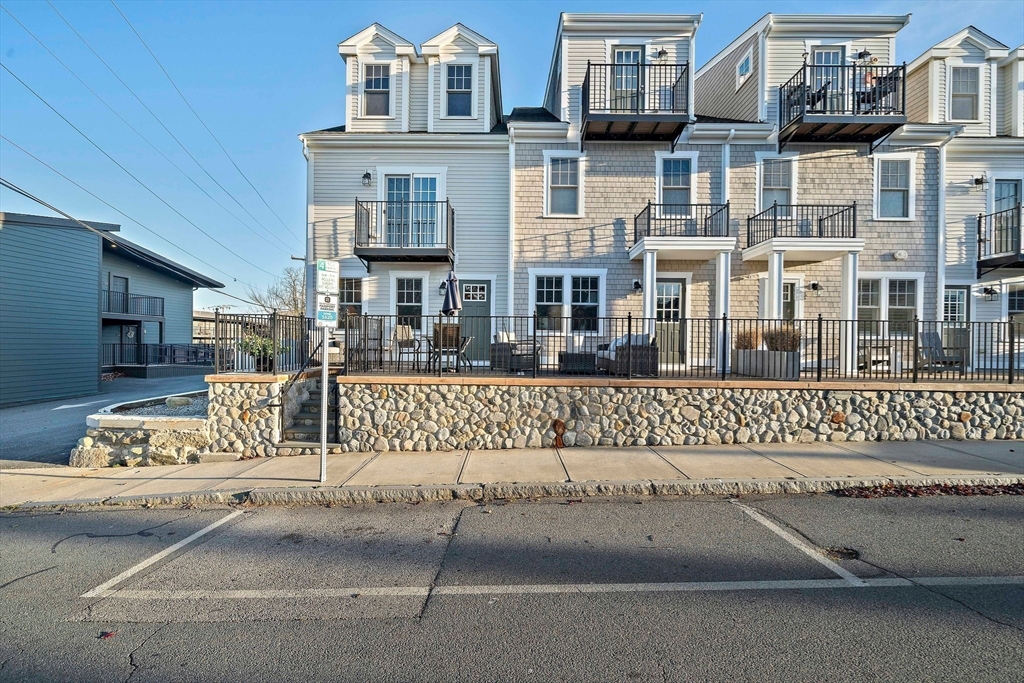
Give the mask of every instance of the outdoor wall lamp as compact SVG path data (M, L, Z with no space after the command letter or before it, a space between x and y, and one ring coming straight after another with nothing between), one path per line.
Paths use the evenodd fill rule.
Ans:
M984 287L983 292L986 301L995 301L998 293L997 289L990 287Z
M370 171L367 169L361 177L362 185L367 187L370 186L372 177Z
M973 178L973 182L975 186L982 186L988 182L987 173L983 171L981 175Z
M443 297L446 293L446 289L447 289L445 281L442 281L439 286L438 289L438 295Z
M667 56L668 52L664 47L662 47L657 51L656 56L657 59L662 59Z
M868 60L873 55L869 50L865 49L858 53L857 59L862 60Z
M825 289L820 285L820 283L816 281L812 281L809 285L809 289L817 296L821 296L821 292Z
M633 293L640 293L643 291L643 287L642 283L639 279L635 279L633 283Z

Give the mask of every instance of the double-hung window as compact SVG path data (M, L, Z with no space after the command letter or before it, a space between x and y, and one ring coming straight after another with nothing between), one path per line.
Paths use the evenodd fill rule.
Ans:
M793 179L792 159L775 159L767 158L762 160L761 187L761 206L762 210L769 208L775 203L787 206L791 204ZM788 208L784 211L788 212Z
M881 159L879 163L878 180L878 217L883 218L910 218L910 160L891 160Z
M600 278L596 276L572 276L572 284L571 331L597 332L598 326L600 291Z
M949 323L960 323L969 321L969 287L959 286L951 286L945 288L943 301L943 321Z
M976 67L950 67L950 120L967 121L979 120L979 78L980 70Z
M564 280L563 276L537 276L536 281L536 304L537 326L538 330L547 331L559 330L561 326Z
M861 334L877 335L885 333L886 324L890 334L908 335L913 333L913 322L918 313L918 279L901 279L876 278L858 280L858 329Z
M1016 331L1018 338L1024 331L1024 283L1015 283L1008 286L1008 320L1016 326Z
M579 198L580 198L580 175L579 170L580 160L574 157L570 158L556 158L550 158L548 173L549 180L548 197L549 214L575 216L581 214Z
M473 69L472 65L462 64L447 65L447 82L446 87L447 117L472 117L472 75Z
M736 66L736 80L735 89L738 91L743 84L748 80L752 71L752 49L749 49L743 56Z
M384 64L366 64L364 73L365 77L363 89L363 115L385 117L390 116L390 65Z
M891 333L904 334L910 334L913 330L913 321L917 312L917 280L900 280L894 279L888 281L888 314L887 318L890 324L889 329Z
M339 305L339 312L341 316L350 315L360 315L362 312L362 280L357 278L342 278L340 281L340 288L338 297Z
M535 307L538 331L567 333L572 332L599 332L602 312L604 274L593 271L578 271L568 270L558 273L544 273L532 274L532 297Z
M396 313L398 317L396 324L401 325L408 325L417 331L422 329L423 303L423 278L398 278L395 280L396 286Z
M691 204L691 160L687 158L663 158L662 163L662 192L663 214L669 216L688 215L689 210L687 205Z

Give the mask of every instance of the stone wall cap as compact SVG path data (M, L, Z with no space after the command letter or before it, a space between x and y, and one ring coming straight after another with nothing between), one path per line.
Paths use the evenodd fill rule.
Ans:
M206 417L183 417L115 414L98 414L89 415L86 419L87 427L99 429L144 429L157 431L162 430L199 430L204 428L206 424Z
M287 381L291 376L287 374L257 373L227 373L221 374L206 375L204 378L208 384L223 383L277 383Z

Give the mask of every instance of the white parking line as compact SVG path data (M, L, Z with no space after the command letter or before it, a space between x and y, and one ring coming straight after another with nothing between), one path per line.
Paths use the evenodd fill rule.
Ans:
M821 564L853 586L861 587L867 585L864 581L821 554L817 549L810 546L796 536L782 528L755 510L732 499L731 502L739 507L749 516L775 533L788 543Z
M107 593L111 588L176 551L201 537L225 523L243 514L243 510L236 510L186 538L159 552L82 595L83 598L97 597Z
M229 600L388 597L425 597L433 595L469 596L478 595L585 594L624 593L759 591L816 589L885 588L923 586L984 586L1024 584L1024 576L989 576L985 577L920 577L912 579L893 577L864 579L857 585L843 579L817 579L699 582L574 584L447 585L432 587L425 586L234 590L105 590L92 597L138 600L201 600L222 599Z

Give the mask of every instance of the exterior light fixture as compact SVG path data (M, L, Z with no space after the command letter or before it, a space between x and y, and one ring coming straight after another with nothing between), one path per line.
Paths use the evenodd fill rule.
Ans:
M809 288L816 296L820 296L824 288L817 281L813 281L809 283Z
M803 62L806 64L809 56L809 52L806 52L806 51L802 53Z
M643 291L643 287L642 283L639 279L635 279L633 283L633 293L640 293Z
M370 186L372 177L370 171L367 169L361 177L362 185L367 187Z
M656 56L658 59L662 59L667 56L668 52L664 47L662 47L657 51Z
M990 302L995 301L998 293L998 290L992 287L986 287L982 290L985 297L985 300Z
M987 173L983 171L981 175L973 178L973 184L976 186L982 186L988 183Z
M438 289L438 295L443 297L446 293L446 289L447 289L445 281L442 281L439 286Z
M858 53L857 58L861 60L869 60L873 54L869 50L865 49Z

